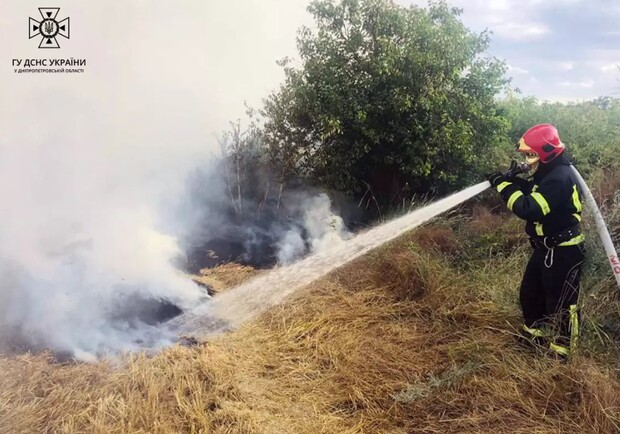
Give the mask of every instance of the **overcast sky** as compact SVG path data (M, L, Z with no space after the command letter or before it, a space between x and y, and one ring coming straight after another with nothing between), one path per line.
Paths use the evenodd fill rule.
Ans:
M450 0L451 4L463 9L462 19L468 27L480 31L486 28L493 32L490 53L505 60L509 66L509 75L513 77L513 86L520 88L525 95L533 95L543 99L567 101L589 99L604 95L620 96L620 2L616 0ZM411 0L397 0L401 4L412 4ZM425 5L427 1L415 0L414 4Z
M75 124L84 125L85 118L103 136L116 141L138 139L154 142L187 141L212 141L213 134L225 128L228 121L244 116L243 101L254 106L281 82L283 75L275 61L287 55L294 58L296 29L309 21L305 0L140 0L108 1L56 0L53 6L62 8L58 18L71 17L71 40L59 38L60 50L38 50L38 40L26 38L28 17L38 17L37 7L51 5L19 0L3 0L0 4L0 131L3 136L32 134L24 129L23 124L50 129L71 115ZM553 100L578 100L617 94L620 87L620 25L620 2L608 0L451 0L452 4L464 9L463 20L471 29L480 30L487 28L493 32L491 54L507 60L514 85L525 94ZM11 58L86 58L88 63L86 73L78 76L14 74ZM427 4L422 0L396 0L401 4Z

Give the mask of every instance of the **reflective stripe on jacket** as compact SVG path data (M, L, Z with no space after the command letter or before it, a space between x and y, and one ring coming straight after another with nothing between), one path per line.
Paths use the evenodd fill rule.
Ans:
M565 230L579 225L581 221L582 205L582 195L577 180L570 167L570 162L565 156L561 155L548 164L540 164L531 181L519 178L503 182L496 187L507 206L514 214L526 221L526 233L531 237L540 237L557 235ZM583 234L579 238L560 245L576 244L583 241Z

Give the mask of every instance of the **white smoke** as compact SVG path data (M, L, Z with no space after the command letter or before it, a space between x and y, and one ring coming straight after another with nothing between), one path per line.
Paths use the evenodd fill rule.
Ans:
M30 348L46 348L69 353L82 360L93 360L103 353L113 353L147 348L154 349L170 344L177 337L165 328L142 321L138 314L145 300L166 300L184 310L189 310L206 299L206 293L172 264L182 254L175 236L199 214L222 228L222 218L217 209L194 207L187 200L185 177L194 167L204 165L204 161L195 158L191 152L184 156L163 149L145 159L145 148L126 149L110 155L108 147L48 145L46 136L24 146L12 146L0 141L0 212L3 217L0 227L0 341L17 340ZM341 218L333 213L328 195L300 191L291 193L288 199L290 211L300 219L292 228L275 233L279 263L288 264L309 252L316 252L333 246L351 237ZM226 192L210 189L227 202ZM186 218L176 214L181 209Z
M277 244L277 258L279 263L285 265L292 263L296 259L303 255L306 249L306 244L301 233L297 230L288 230Z
M125 161L119 163L116 155L107 155L107 148L76 148L63 143L46 143L45 139L34 145L3 145L0 149L0 278L0 338L17 340L31 347L44 347L72 353L85 360L102 353L131 350L142 347L155 347L169 343L172 337L130 315L119 317L117 313L126 297L133 296L136 300L165 299L184 309L195 305L205 294L173 267L172 260L181 253L174 238L165 232L163 205L180 192L171 176L182 176L183 170L179 161L160 167L164 172L155 179L149 177L153 166L128 164L132 152L124 152Z
M71 40L62 40L62 50L38 50L36 42L23 37L24 23L38 11L31 3L9 0L0 5L0 145L0 343L10 341L69 352L86 361L102 353L165 345L175 338L166 331L136 319L137 300L165 299L184 309L193 306L205 295L171 263L180 253L176 237L189 217L174 215L185 188L186 175L218 148L214 136L244 112L243 100L256 105L283 77L275 60L294 53L295 33L307 1L272 0L250 3L244 0L217 3L192 0L179 4L163 0L115 3L62 0L61 15L71 17ZM85 74L15 74L11 59L73 58L87 60Z
M354 236L347 229L342 218L332 212L330 199L325 192L317 195L302 197L298 203L303 212L302 228L296 227L285 232L278 244L278 251L277 256L280 264L287 265L298 259L307 251L304 239L308 239L310 253L315 253L335 246ZM301 230L306 232L305 237Z

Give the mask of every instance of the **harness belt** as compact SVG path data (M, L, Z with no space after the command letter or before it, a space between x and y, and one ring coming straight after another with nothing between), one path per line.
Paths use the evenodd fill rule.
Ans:
M585 238L579 226L574 226L558 233L552 236L536 237L530 237L529 242L534 249L539 249L550 250L557 246L567 246L581 244Z

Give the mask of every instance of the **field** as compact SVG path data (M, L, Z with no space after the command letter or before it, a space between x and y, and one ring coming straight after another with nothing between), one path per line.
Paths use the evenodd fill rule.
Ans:
M583 282L582 334L579 351L567 363L520 345L515 337L521 319L517 303L517 288L529 250L517 219L505 214L492 197L486 197L376 250L305 288L283 305L270 310L233 333L208 338L190 347L174 346L155 356L135 355L109 363L90 364L56 363L46 354L6 355L0 359L0 433L78 432L125 433L557 433L561 432L606 433L620 432L620 388L617 344L618 304L614 284L590 233L590 259ZM220 291L253 275L247 267L229 265L200 277Z

